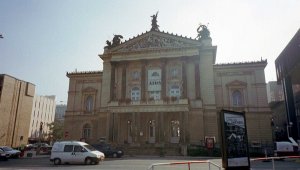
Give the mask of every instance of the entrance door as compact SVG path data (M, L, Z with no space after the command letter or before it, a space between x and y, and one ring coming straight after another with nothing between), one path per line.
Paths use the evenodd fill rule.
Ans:
M155 120L150 120L149 123L149 143L155 143Z
M172 120L171 123L171 134L170 143L179 143L180 135L180 125L178 120Z
M132 126L132 122L133 121L129 120L127 122L127 141L128 143L132 143L132 133L133 135Z

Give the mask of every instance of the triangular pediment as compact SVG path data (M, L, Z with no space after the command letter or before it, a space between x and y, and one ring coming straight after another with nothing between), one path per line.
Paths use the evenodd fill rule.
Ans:
M116 47L113 48L109 51L114 52L125 52L136 51L162 49L177 48L192 47L199 46L200 42L197 40L172 34L162 32L154 31L150 31L138 36L128 40L124 42Z

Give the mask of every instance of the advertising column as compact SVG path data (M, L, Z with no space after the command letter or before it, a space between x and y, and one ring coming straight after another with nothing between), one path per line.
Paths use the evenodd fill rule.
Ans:
M248 170L250 169L250 165L248 145L247 129L246 126L245 113L243 112L237 112L225 110L221 110L221 131L222 139L221 137L222 143L222 160L223 168L225 168L225 170Z

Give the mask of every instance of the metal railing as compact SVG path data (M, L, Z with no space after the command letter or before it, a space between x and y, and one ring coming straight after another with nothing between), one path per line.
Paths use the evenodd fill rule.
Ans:
M211 170L211 166L217 167L220 170L221 170L221 166L218 165L213 162L208 160L203 160L205 161L189 161L177 162L163 163L159 163L153 164L148 167L148 170L155 170L153 169L157 166L175 165L187 165L188 170L191 170L191 164L198 164L207 163L208 165L208 169Z
M272 170L275 170L275 162L273 161L278 160L287 159L300 158L300 156L283 156L281 157L270 157L256 158L250 159L251 162L256 161L267 161L271 160L272 162Z
M156 163L149 166L147 170L154 170L155 168L156 167L178 165L186 165L188 170L191 170L191 164L200 164L207 163L208 165L208 170L211 170L212 167L218 168L219 170L223 169L221 166L209 160L205 160L201 161L186 161L178 162L160 163ZM272 161L272 170L275 170L275 160L290 159L300 158L300 156L282 156L280 157L272 157L254 158L250 159L251 162L258 161Z

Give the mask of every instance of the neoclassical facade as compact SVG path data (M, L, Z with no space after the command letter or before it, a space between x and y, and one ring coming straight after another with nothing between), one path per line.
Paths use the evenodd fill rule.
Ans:
M251 62L224 64L215 64L217 47L213 45L206 26L198 27L199 39L193 39L164 32L154 28L152 23L151 31L144 33L124 42L120 42L121 36L115 38L112 43L108 41L103 54L99 55L103 62L103 71L81 72L70 72L66 74L69 79L69 87L67 109L65 117L65 130L68 135L66 139L78 140L83 139L90 143L96 143L102 140L126 147L154 148L164 146L176 149L189 144L197 144L204 145L207 137L214 139L217 147L220 142L219 122L219 110L224 109L239 111L245 111L248 131L249 142L265 144L272 142L271 119L271 112L268 106L264 70L267 64L266 60Z

